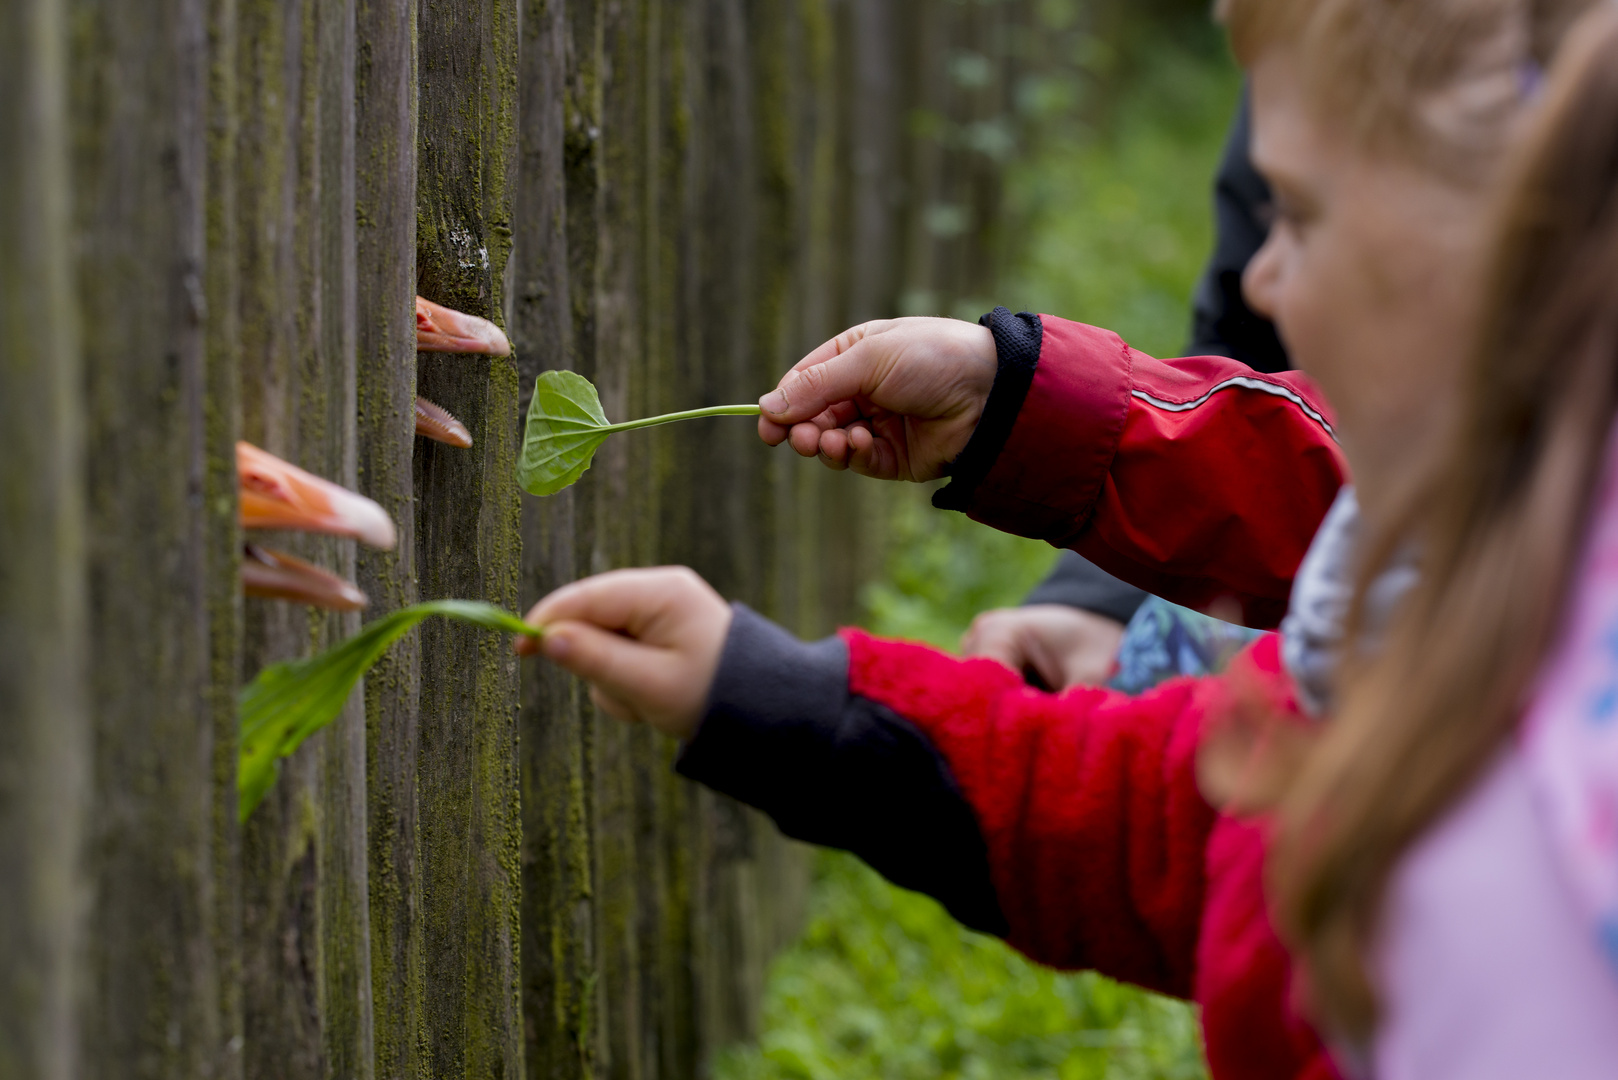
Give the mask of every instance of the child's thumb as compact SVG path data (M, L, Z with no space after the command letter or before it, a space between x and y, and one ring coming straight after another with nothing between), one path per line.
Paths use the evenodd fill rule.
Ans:
M544 656L580 678L601 686L615 697L631 701L639 696L635 691L635 674L648 670L648 654L655 651L630 639L587 623L562 621L549 625L539 645Z

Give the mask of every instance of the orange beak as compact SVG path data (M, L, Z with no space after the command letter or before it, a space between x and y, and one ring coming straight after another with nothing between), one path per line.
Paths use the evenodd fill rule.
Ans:
M417 397L415 405L416 434L460 448L469 448L474 444L469 431L459 420L443 408L424 398Z
M283 553L248 544L245 548L241 569L243 592L248 596L285 600L322 608L341 611L358 611L368 606L368 598L352 584L323 569Z
M508 340L499 327L488 320L443 307L418 296L416 300L417 338L417 351L472 353L500 356L509 355L511 348Z
M288 529L352 537L374 548L393 548L396 538L394 523L377 503L296 467L246 442L237 442L237 456L241 526L247 529Z

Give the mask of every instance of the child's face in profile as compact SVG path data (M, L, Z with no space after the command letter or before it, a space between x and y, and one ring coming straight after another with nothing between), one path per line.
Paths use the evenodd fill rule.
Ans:
M1269 239L1247 269L1243 287L1250 304L1273 319L1296 365L1316 380L1337 412L1337 429L1367 516L1378 516L1402 473L1434 445L1434 438L1451 413L1473 316L1486 227L1484 184L1465 189L1430 170L1389 153L1369 153L1317 115L1308 102L1290 50L1278 47L1252 67L1253 159L1275 192L1275 218Z

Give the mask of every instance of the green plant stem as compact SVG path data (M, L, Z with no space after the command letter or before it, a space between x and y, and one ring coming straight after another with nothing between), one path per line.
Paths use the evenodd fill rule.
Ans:
M686 420L719 416L755 416L761 413L760 406L756 405L739 405L715 406L667 414L609 425L596 429L600 433L606 434L644 428Z

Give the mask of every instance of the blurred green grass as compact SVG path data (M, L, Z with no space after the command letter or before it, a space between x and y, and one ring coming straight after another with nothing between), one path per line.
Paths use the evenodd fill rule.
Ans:
M851 856L825 853L818 864L808 932L772 971L761 1044L725 1055L715 1072L725 1080L856 1080L861 1077L897 1080L1060 1078L1064 1080L1127 1080L1163 1078L1193 1080L1204 1076L1194 1016L1188 1007L1089 974L1060 975L1027 962L997 940L963 930L932 900L892 887Z
M1193 1009L1091 974L1065 975L1037 967L997 940L961 929L934 901L893 887L849 855L819 852L807 932L772 968L759 1044L722 1054L714 1070L719 1080L847 1080L921 1078L1200 1078L1206 1076ZM1154 356L1178 355L1189 327L1189 295L1211 244L1210 183L1239 90L1239 78L1221 50L1202 44L1157 47L1136 60L1102 117L1041 140L1040 149L1009 167L1008 208L1025 240L1012 254L1000 303L1105 325ZM910 489L894 510L886 578L867 591L868 624L875 632L954 648L974 613L1016 603L1047 571L1056 553L1043 544L1001 534L927 506L927 490Z

